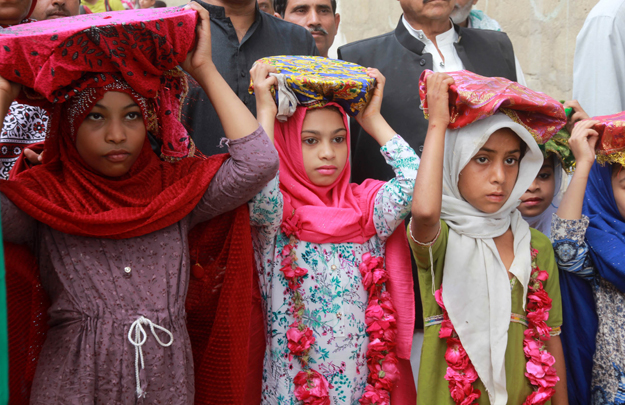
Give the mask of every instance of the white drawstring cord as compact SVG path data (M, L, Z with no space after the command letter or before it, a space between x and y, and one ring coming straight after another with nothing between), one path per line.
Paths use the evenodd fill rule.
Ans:
M145 394L141 388L139 372L139 359L141 363L141 369L144 369L144 359L142 351L142 345L146 342L147 334L142 325L149 325L153 335L159 344L164 347L170 346L174 340L173 334L168 330L154 323L146 317L142 316L131 324L128 334L128 338L130 342L135 348L135 361L136 383L136 389L137 397L141 399ZM155 327L169 335L170 339L169 343L163 343L159 338L155 331ZM133 341L133 331L134 330L135 338Z
M412 216L408 225L409 234L412 240L417 244L421 246L428 247L430 263L430 267L432 283L431 286L432 290L432 294L435 295L435 275L433 265L434 267L434 262L433 258L432 247L439 237L440 236L441 228L440 224L436 235L433 240L427 243L423 243L417 240L414 236L412 232Z

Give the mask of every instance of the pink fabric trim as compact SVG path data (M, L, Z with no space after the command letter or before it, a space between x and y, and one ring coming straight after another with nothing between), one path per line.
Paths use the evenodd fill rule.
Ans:
M410 259L410 251L404 227L400 226L387 241L386 246L386 267L388 272L389 278L386 284L388 290L390 294L397 313L397 336L396 340L397 344L396 353L400 359L410 360L415 321L415 308L414 285L412 273L412 267Z
M397 367L400 373L400 379L392 392L391 397L392 405L415 405L417 402L417 393L414 381L410 360L399 358Z

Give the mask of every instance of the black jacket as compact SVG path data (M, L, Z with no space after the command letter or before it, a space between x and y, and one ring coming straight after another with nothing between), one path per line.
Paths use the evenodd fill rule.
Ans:
M256 60L265 57L284 55L318 55L314 39L305 28L262 12L256 7L254 22L240 43L230 18L226 17L224 8L195 0L210 12L211 24L212 58L220 74L255 116L256 108L255 96L248 93L250 81L249 71ZM204 91L197 84L191 86L182 113L182 119L198 149L205 155L212 155L228 151L218 147L221 138L225 136L220 120Z
M345 45L338 49L338 58L367 67L377 68L387 78L381 112L392 128L406 140L420 156L426 134L428 124L420 108L419 89L419 78L424 69L433 69L433 60L431 54L423 52L425 45L409 33L400 18L398 26L393 32ZM454 25L460 39L455 45L456 49L465 69L484 76L503 77L516 81L516 73L513 47L506 33L494 31L464 28ZM359 183L368 178L387 181L394 177L394 172L386 163L379 151L380 147L376 141L360 128L353 118L350 123L352 136L352 181Z

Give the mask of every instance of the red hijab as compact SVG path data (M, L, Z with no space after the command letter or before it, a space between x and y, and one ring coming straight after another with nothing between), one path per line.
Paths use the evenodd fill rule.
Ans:
M227 156L223 155L209 159L191 157L172 163L161 160L152 150L147 136L140 155L127 174L118 178L108 178L94 171L82 159L75 148L75 135L79 126L95 104L108 91L116 91L128 94L141 108L146 129L158 127L153 111L154 100L143 98L122 81L108 81L101 81L99 86L89 87L67 102L61 104L51 115L49 134L44 147L44 163L14 176L12 180L0 182L0 190L25 213L59 231L76 235L117 239L135 237L156 231L179 221L191 212L205 192L212 178ZM159 137L165 144L174 134L169 127L161 125Z

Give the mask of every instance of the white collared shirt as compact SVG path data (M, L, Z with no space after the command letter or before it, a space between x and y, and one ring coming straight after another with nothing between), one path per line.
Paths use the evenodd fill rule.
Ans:
M408 23L404 16L402 16L402 21L408 32L414 37L425 44L424 53L430 53L433 58L433 72L451 72L465 69L454 45L459 40L459 36L450 20L450 30L436 36L438 51L432 41L424 34L422 30L417 30ZM526 86L524 75L518 60L515 55L515 65L517 80L519 84ZM441 57L440 53L442 53L444 60Z
M402 22L410 34L421 42L425 44L424 53L428 53L432 55L433 59L433 72L447 72L463 70L464 67L459 57L454 45L459 39L458 35L450 21L450 30L436 36L437 49L433 42L426 36L422 30L417 30L412 27L402 15ZM444 60L440 55L442 53Z

